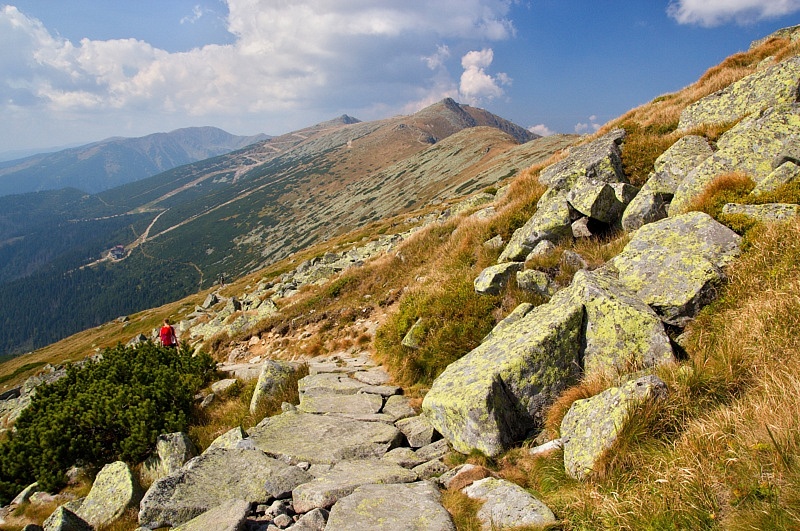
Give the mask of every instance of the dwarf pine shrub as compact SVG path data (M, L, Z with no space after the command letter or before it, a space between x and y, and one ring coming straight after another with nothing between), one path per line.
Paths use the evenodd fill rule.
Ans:
M189 348L169 349L147 342L132 348L120 345L104 351L99 359L68 367L66 376L52 384L38 388L29 407L19 416L14 433L0 447L0 504L5 504L23 488L36 480L42 489L52 491L63 485L66 470L74 465L98 468L107 463L119 460L134 463L143 460L152 449L159 434L187 430L194 393L209 379L215 367L213 360L204 353L193 357Z

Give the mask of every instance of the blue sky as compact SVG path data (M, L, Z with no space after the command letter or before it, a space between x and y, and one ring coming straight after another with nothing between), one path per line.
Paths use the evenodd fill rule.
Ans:
M800 0L291 0L19 0L0 5L0 153L90 142L113 136L137 136L189 126L215 125L235 134L280 134L347 113L366 121L409 113L445 97L484 108L538 132L586 133L635 106L692 83L708 68L778 28L800 23Z

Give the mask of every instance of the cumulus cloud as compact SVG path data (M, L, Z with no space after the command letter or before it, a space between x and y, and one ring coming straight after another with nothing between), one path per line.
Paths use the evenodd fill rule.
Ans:
M492 49L483 49L479 51L471 51L464 55L461 62L464 69L460 82L460 92L466 102L476 106L483 99L490 100L505 94L501 86L511 84L511 80L504 72L491 76L486 71L493 61L494 55Z
M544 124L536 124L538 125L531 126L527 129L531 132L543 136L551 136L557 133Z
M503 95L502 86L511 82L507 75L486 72L493 59L491 48L465 54L460 82L448 72L451 48L456 44L462 49L492 41L514 37L515 29L508 16L512 0L468 0L437 2L410 0L400 2L297 0L288 3L269 0L227 0L226 29L234 36L231 44L207 46L173 54L137 39L89 40L72 42L50 32L41 23L11 6L0 7L0 111L35 123L32 112L48 113L50 119L68 115L72 121L94 114L162 124L159 131L186 115L208 118L194 123L209 122L211 118L236 116L263 124L254 130L267 129L266 121L277 121L288 127L308 125L309 116L375 109L394 111L459 93L473 102ZM208 14L199 6L181 23L190 23ZM0 131L0 142L15 138L12 133Z
M732 22L742 25L754 23L761 20L780 17L800 11L800 0L674 0L668 6L667 13L681 24L696 24L701 26L710 27Z
M574 128L575 133L579 134L583 134L592 133L600 129L602 125L597 122L597 115L592 115L588 117L588 122L580 122L575 125Z

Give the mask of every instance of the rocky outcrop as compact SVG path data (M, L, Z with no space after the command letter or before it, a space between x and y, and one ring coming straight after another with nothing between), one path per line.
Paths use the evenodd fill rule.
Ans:
M800 214L800 205L775 203L756 205L747 205L741 204L729 203L723 206L722 213L728 215L743 215L754 219L761 222L778 222L788 220Z
M339 500L330 513L326 531L348 531L358 529L381 531L394 531L402 529L419 530L455 531L455 527L449 514L441 505L439 491L427 481L411 483L384 485L369 485L360 487L351 494Z
M250 413L255 414L265 401L269 397L273 396L280 390L287 386L299 369L298 365L292 363L274 360L268 360L263 363L254 392L251 399L250 408Z
M617 387L611 388L591 398L574 402L561 423L561 432L564 454L565 470L569 476L578 479L584 479L592 472L597 462L616 441L619 433L624 427L633 408L642 401L666 396L667 388L663 381L654 376L646 376Z
M518 485L501 479L487 478L473 482L470 486L463 489L464 493L471 498L483 501L483 504L476 514L481 522L481 529L486 531L527 526L537 526L542 527L555 524L557 521L552 511L543 503Z
M95 478L91 490L75 512L80 517L86 522L95 528L106 526L121 517L127 508L137 506L143 494L138 482L131 472L126 463L119 461L104 466Z
M474 288L477 293L482 294L499 294L502 289L508 282L512 275L522 269L523 264L515 262L508 262L494 265L484 269L478 277L474 281Z
M193 443L185 433L178 432L169 434L162 434L157 437L155 453L142 464L142 477L151 483L158 479L165 477L179 470L188 460L197 455L197 451Z
M792 57L746 77L713 94L699 100L682 111L678 127L682 130L705 124L721 124L735 121L743 117L774 106L795 103L798 99L798 80L800 80L800 57Z
M309 481L313 478L299 468L269 457L261 451L240 449L216 449L193 459L179 471L155 482L146 493L140 504L139 525L153 529L165 526L177 526L231 499L243 500L249 503L266 503L272 499L287 497L296 486Z

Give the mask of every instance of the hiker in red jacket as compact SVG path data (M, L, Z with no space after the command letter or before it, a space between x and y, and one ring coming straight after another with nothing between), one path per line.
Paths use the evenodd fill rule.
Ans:
M166 347L177 348L177 340L174 328L170 324L168 319L164 319L164 326L162 326L159 333L160 337L161 344Z

